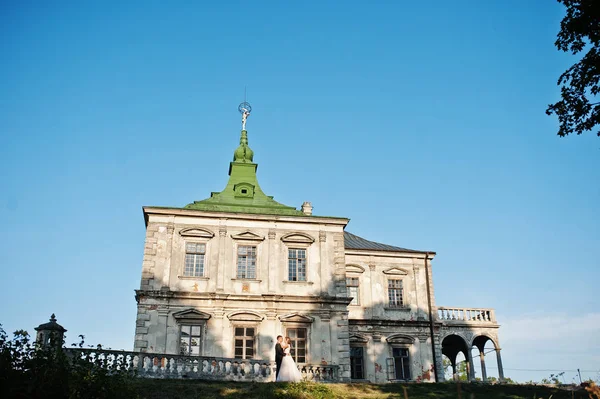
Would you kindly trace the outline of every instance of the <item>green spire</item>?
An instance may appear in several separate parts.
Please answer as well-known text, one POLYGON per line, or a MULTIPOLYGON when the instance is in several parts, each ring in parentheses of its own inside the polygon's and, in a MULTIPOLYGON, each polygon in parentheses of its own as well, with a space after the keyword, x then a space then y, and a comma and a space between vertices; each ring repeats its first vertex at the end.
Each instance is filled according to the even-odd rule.
POLYGON ((234 157, 233 162, 239 162, 247 163, 253 161, 253 152, 248 145, 247 130, 242 130, 241 132, 240 143, 239 147, 234 151, 234 157))
POLYGON ((247 131, 242 129, 239 146, 234 152, 234 156, 229 168, 229 180, 224 190, 220 192, 212 192, 210 198, 200 201, 196 201, 185 206, 185 209, 189 209, 209 211, 283 215, 306 216, 303 212, 275 201, 272 196, 267 196, 261 189, 258 183, 256 174, 257 166, 253 161, 254 154, 248 145, 247 131))

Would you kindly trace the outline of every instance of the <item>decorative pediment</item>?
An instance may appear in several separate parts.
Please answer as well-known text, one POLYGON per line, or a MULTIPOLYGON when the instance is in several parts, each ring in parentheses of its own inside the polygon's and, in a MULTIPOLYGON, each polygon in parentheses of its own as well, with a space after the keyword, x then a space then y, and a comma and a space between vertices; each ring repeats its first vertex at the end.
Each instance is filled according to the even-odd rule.
POLYGON ((384 274, 389 275, 399 275, 404 276, 408 274, 408 271, 404 269, 397 267, 393 267, 383 271, 384 274))
POLYGON ((366 343, 368 342, 368 338, 360 334, 358 334, 354 333, 356 334, 351 334, 349 337, 349 341, 352 343, 366 343))
POLYGON ((210 238, 214 237, 214 233, 211 231, 203 228, 193 227, 194 228, 189 228, 183 229, 179 232, 180 236, 185 237, 193 237, 206 238, 210 238))
POLYGON ((211 318, 211 315, 200 311, 195 309, 187 309, 173 313, 173 317, 177 320, 181 322, 205 321, 211 318))
POLYGON ((307 234, 298 232, 293 232, 295 233, 291 233, 284 235, 280 240, 286 243, 295 243, 312 244, 315 240, 314 238, 307 234))
POLYGON ((227 315, 228 319, 232 321, 240 321, 261 322, 264 318, 265 317, 255 312, 249 311, 237 311, 231 313, 227 315))
POLYGON ((239 240, 264 241, 264 236, 261 236, 250 231, 247 231, 239 234, 233 234, 230 236, 234 239, 239 240))
POLYGON ((346 265, 346 273, 362 273, 366 270, 364 268, 358 265, 354 264, 350 264, 346 265))
POLYGON ((279 318, 282 323, 313 323, 314 319, 311 317, 303 315, 297 313, 293 313, 293 314, 286 315, 279 318))
POLYGON ((414 342, 414 338, 409 336, 399 334, 395 334, 390 336, 385 340, 390 344, 413 344, 414 342))

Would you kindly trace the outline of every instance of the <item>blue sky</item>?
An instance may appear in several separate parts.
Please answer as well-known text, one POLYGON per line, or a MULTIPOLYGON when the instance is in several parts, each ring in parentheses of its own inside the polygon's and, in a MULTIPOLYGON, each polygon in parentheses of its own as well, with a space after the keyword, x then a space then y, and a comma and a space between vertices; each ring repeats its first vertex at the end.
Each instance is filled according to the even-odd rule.
POLYGON ((500 332, 505 374, 518 380, 538 380, 563 370, 569 383, 580 367, 584 378, 600 378, 600 302, 598 294, 600 233, 600 140, 592 134, 559 139, 556 118, 544 115, 546 105, 558 99, 557 78, 575 59, 552 46, 565 10, 554 1, 481 1, 421 2, 190 2, 131 1, 127 2, 1 2, 0 7, 0 218, 1 322, 8 331, 37 326, 55 312, 72 342, 83 333, 88 341, 131 350, 135 323, 134 289, 139 285, 144 239, 143 205, 182 206, 221 190, 226 185, 228 165, 239 139, 240 117, 236 110, 246 88, 254 109, 247 126, 263 191, 288 205, 312 201, 315 214, 350 217, 349 231, 375 241, 438 252, 433 264, 436 301, 439 306, 493 307, 502 326, 500 332))

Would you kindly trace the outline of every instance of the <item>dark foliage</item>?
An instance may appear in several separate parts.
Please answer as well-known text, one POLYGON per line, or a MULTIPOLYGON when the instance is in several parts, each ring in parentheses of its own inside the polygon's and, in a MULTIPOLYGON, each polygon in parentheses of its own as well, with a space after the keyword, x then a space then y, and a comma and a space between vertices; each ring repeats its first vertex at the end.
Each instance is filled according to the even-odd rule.
POLYGON ((566 14, 561 23, 561 28, 555 44, 558 49, 565 52, 570 52, 575 55, 581 52, 586 52, 584 56, 561 75, 557 83, 561 88, 561 100, 548 106, 546 111, 548 115, 557 114, 559 121, 558 136, 565 136, 573 133, 580 134, 586 131, 595 131, 600 137, 600 72, 600 0, 557 0, 566 6, 566 14))
MULTIPOLYGON (((9 339, 6 333, 0 326, 0 398, 7 398, 118 398, 138 398, 134 373, 125 368, 122 363, 114 362, 107 364, 107 359, 101 358, 94 359, 87 356, 74 356, 72 352, 66 352, 64 347, 44 348, 40 347, 31 342, 29 334, 24 330, 15 331, 13 339, 9 339)), ((83 339, 79 346, 83 347, 83 339)))

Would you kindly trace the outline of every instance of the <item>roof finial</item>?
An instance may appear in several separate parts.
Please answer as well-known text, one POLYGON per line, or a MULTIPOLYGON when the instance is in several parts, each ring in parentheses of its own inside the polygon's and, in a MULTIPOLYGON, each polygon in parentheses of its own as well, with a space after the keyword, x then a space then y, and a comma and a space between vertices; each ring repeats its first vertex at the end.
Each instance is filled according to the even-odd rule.
POLYGON ((238 110, 242 115, 242 131, 246 131, 246 121, 252 110, 251 106, 248 102, 244 101, 238 106, 238 110))

